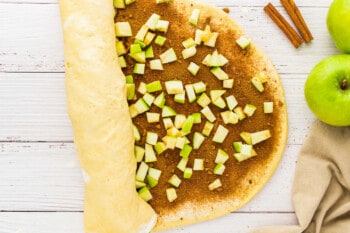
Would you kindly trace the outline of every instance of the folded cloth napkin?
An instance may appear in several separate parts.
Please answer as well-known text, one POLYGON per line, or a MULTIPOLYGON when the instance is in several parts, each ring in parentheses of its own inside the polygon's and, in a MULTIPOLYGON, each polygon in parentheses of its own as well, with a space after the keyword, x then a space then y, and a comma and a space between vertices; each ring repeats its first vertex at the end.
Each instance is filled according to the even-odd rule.
POLYGON ((295 212, 299 222, 299 226, 273 226, 260 228, 252 231, 252 233, 346 233, 350 233, 350 127, 335 127, 327 125, 317 120, 313 125, 309 135, 299 154, 294 182, 293 186, 292 195, 295 212))

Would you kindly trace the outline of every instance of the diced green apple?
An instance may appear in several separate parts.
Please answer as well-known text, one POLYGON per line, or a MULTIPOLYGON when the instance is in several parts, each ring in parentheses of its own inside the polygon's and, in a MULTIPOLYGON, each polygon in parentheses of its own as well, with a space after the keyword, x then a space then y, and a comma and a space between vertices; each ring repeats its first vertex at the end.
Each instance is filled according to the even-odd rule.
POLYGON ((219 163, 224 164, 229 158, 229 157, 228 153, 221 149, 218 149, 218 151, 215 159, 215 163, 217 164, 219 163))
POLYGON ((204 108, 208 106, 211 102, 210 98, 208 97, 206 93, 204 93, 198 98, 197 102, 200 106, 204 108))
POLYGON ((125 75, 125 80, 127 84, 131 84, 134 83, 133 76, 131 75, 127 75, 126 77, 125 75))
POLYGON ((242 147, 243 143, 239 141, 235 142, 233 142, 233 146, 236 152, 239 153, 241 152, 242 147))
POLYGON ((153 40, 156 36, 156 34, 151 32, 148 32, 145 37, 144 42, 145 46, 147 46, 151 44, 153 40))
POLYGON ((177 129, 181 129, 183 125, 186 120, 186 116, 183 114, 178 114, 175 116, 174 125, 177 129))
POLYGON ((181 159, 177 165, 177 167, 180 171, 184 172, 188 162, 188 158, 181 158, 181 159))
POLYGON ((128 5, 129 5, 137 0, 125 0, 125 4, 128 5))
POLYGON ((192 84, 187 84, 186 86, 185 84, 185 88, 188 99, 190 103, 193 103, 196 99, 196 95, 192 84))
POLYGON ((228 105, 229 110, 231 110, 231 111, 238 105, 238 101, 236 99, 233 95, 229 95, 231 96, 226 97, 227 107, 228 105))
POLYGON ((202 42, 202 36, 204 32, 203 30, 197 29, 196 28, 195 34, 195 38, 194 40, 197 45, 200 45, 202 42))
POLYGON ((221 163, 219 163, 214 167, 213 172, 214 174, 219 175, 223 175, 223 174, 225 170, 225 165, 221 163))
POLYGON ((185 102, 186 96, 185 98, 185 93, 181 93, 179 94, 175 94, 174 97, 174 101, 181 104, 184 104, 185 102))
POLYGON ((214 124, 208 121, 207 120, 203 128, 202 133, 204 135, 208 137, 209 137, 214 127, 214 124))
POLYGON ((184 59, 187 59, 194 56, 195 55, 197 51, 195 46, 194 46, 187 48, 182 51, 182 55, 184 59))
POLYGON ((172 150, 176 148, 177 138, 178 137, 172 136, 167 135, 162 138, 162 139, 165 144, 167 148, 168 149, 172 149, 172 150))
POLYGON ((194 90, 196 94, 199 94, 206 91, 206 86, 204 82, 202 81, 200 81, 193 84, 193 86, 194 90))
POLYGON ((192 150, 192 146, 191 146, 187 144, 185 144, 183 148, 180 152, 180 156, 184 158, 188 158, 192 150))
POLYGON ((255 106, 251 104, 246 104, 243 110, 243 111, 247 116, 251 117, 254 113, 256 110, 256 106, 255 106))
POLYGON ((256 154, 248 155, 243 154, 239 153, 234 153, 234 155, 233 155, 235 159, 239 162, 241 162, 251 158, 255 156, 256 156, 256 154))
POLYGON ((181 130, 184 134, 185 135, 190 134, 194 123, 194 117, 191 115, 189 115, 185 121, 182 126, 182 130, 181 130))
POLYGON ((207 107, 204 107, 201 111, 202 114, 206 117, 208 121, 213 122, 217 119, 216 118, 215 116, 209 107, 210 106, 205 106, 207 107))
POLYGON ((140 141, 141 139, 141 135, 136 125, 133 124, 133 132, 135 140, 136 141, 140 141))
POLYGON ((216 42, 219 34, 216 32, 212 32, 210 35, 209 39, 205 42, 204 41, 204 45, 208 46, 209 47, 215 47, 216 42))
POLYGON ((176 115, 176 111, 172 108, 169 106, 165 105, 162 109, 162 117, 164 118, 174 116, 176 115))
POLYGON ((250 133, 251 141, 252 143, 250 144, 254 145, 261 142, 266 140, 270 138, 271 136, 270 130, 261 130, 263 131, 253 132, 255 133, 250 133))
POLYGON ((154 188, 158 183, 158 180, 155 179, 149 175, 146 176, 147 182, 150 188, 154 188))
POLYGON ((188 69, 189 72, 194 76, 196 76, 198 74, 200 67, 196 64, 194 62, 190 62, 190 63, 187 69, 188 69))
POLYGON ((168 118, 163 118, 163 122, 164 126, 165 129, 169 129, 175 126, 174 125, 174 124, 171 118, 167 117, 168 118))
POLYGON ((159 180, 160 177, 162 172, 161 170, 154 168, 149 168, 148 173, 148 175, 155 179, 155 180, 159 180))
POLYGON ((160 120, 160 115, 159 113, 147 112, 146 113, 146 118, 148 123, 158 123, 160 120))
POLYGON ((219 178, 216 179, 208 185, 209 190, 213 191, 214 190, 222 186, 222 184, 219 178))
POLYGON ((153 132, 147 132, 146 135, 146 143, 150 144, 151 145, 155 145, 157 142, 158 138, 158 134, 153 132))
POLYGON ((219 67, 213 67, 215 68, 211 68, 210 70, 212 74, 214 74, 215 77, 219 80, 225 80, 229 79, 229 77, 227 73, 219 67))
POLYGON ((244 142, 250 145, 252 145, 252 141, 251 134, 248 132, 242 132, 241 131, 240 136, 243 140, 244 142))
POLYGON ((245 36, 240 36, 242 37, 239 37, 236 41, 237 44, 243 49, 245 49, 250 45, 251 41, 245 36))
POLYGON ((150 69, 153 70, 163 70, 163 66, 160 59, 153 59, 155 60, 151 60, 150 63, 150 69))
POLYGON ((265 114, 268 114, 273 113, 273 102, 264 102, 263 105, 263 110, 265 114))
POLYGON ((245 119, 246 116, 245 113, 244 113, 242 108, 240 107, 236 107, 234 110, 235 113, 239 116, 239 120, 241 120, 245 119))
POLYGON ((225 94, 226 90, 211 90, 210 93, 211 100, 214 102, 215 101, 223 95, 225 94))
POLYGON ((149 29, 148 26, 144 25, 143 24, 137 33, 135 37, 135 39, 142 41, 144 41, 144 39, 149 29))
POLYGON ((129 100, 133 100, 135 96, 135 84, 131 83, 133 84, 126 84, 127 92, 127 99, 129 100))
POLYGON ((217 98, 214 102, 212 99, 212 103, 216 106, 221 109, 224 109, 226 107, 226 103, 224 99, 221 97, 217 98))
POLYGON ((129 22, 116 22, 115 25, 115 29, 116 37, 128 37, 132 36, 132 30, 129 22))
POLYGON ((223 88, 230 89, 232 89, 234 84, 234 79, 226 79, 228 80, 223 80, 223 88))
POLYGON ((155 99, 155 98, 152 94, 146 93, 145 93, 143 97, 142 97, 145 103, 150 107, 153 103, 155 99))
POLYGON ((195 132, 193 136, 193 149, 198 150, 202 144, 204 142, 205 138, 201 133, 195 132))
POLYGON ((159 155, 164 152, 167 148, 165 143, 163 142, 157 142, 155 146, 154 147, 155 150, 158 155, 159 155))
POLYGON ((146 150, 142 147, 135 145, 134 148, 135 158, 138 163, 142 161, 144 157, 145 151, 146 150))
POLYGON ((136 175, 136 180, 143 182, 145 180, 149 167, 145 162, 141 162, 137 170, 136 175))
POLYGON ((130 54, 133 54, 142 52, 142 48, 140 44, 131 44, 130 47, 130 54))
POLYGON ((140 114, 141 114, 149 110, 149 107, 145 101, 142 98, 138 100, 135 103, 135 107, 139 115, 140 114))
POLYGON ((170 80, 172 81, 167 81, 166 80, 165 85, 167 92, 169 95, 178 94, 184 93, 184 91, 183 84, 181 80, 170 80))
MULTIPOLYGON (((132 53, 128 55, 133 58, 136 62, 143 63, 147 62, 146 61, 146 56, 144 51, 137 53, 132 53)), ((139 73, 142 74, 144 73, 139 73)))
POLYGON ((167 188, 166 191, 167 198, 169 202, 172 202, 176 200, 177 198, 177 194, 175 188, 167 188))
POLYGON ((156 25, 156 30, 162 32, 166 33, 168 31, 169 25, 169 21, 163 20, 158 20, 157 24, 156 25))
POLYGON ((192 176, 193 172, 192 168, 185 168, 183 175, 183 178, 186 179, 190 179, 192 176))
POLYGON ((165 43, 167 39, 163 36, 158 35, 155 40, 155 44, 160 45, 158 46, 163 46, 165 43))
POLYGON ((139 93, 144 94, 147 92, 147 87, 145 83, 144 82, 140 82, 139 84, 138 91, 139 93))
POLYGON ((165 104, 166 101, 164 92, 163 92, 159 94, 155 99, 153 103, 155 105, 160 108, 162 108, 166 105, 165 104))
POLYGON ((148 144, 145 144, 145 162, 148 163, 156 162, 157 160, 157 158, 154 150, 152 145, 148 144))
POLYGON ((137 190, 138 189, 142 188, 146 186, 146 183, 144 182, 139 181, 135 180, 135 185, 137 190))
POLYGON ((175 145, 175 147, 179 149, 183 149, 183 148, 186 143, 185 142, 185 138, 183 137, 177 137, 176 147, 175 145))
POLYGON ((223 143, 223 142, 226 138, 228 134, 228 132, 229 132, 227 128, 226 128, 221 125, 219 125, 216 132, 215 133, 212 140, 215 142, 219 143, 223 143))
POLYGON ((117 41, 116 43, 116 47, 117 55, 119 56, 123 55, 127 53, 127 51, 125 47, 123 42, 121 41, 117 41))
POLYGON ((246 144, 242 144, 240 153, 244 155, 251 155, 253 151, 253 149, 252 145, 246 144))
POLYGON ((264 88, 263 84, 258 77, 253 77, 251 80, 252 85, 260 92, 264 92, 264 88))
POLYGON ((141 188, 138 192, 138 195, 145 201, 147 202, 150 201, 153 197, 151 193, 147 187, 145 187, 141 188))
POLYGON ((194 124, 200 124, 201 122, 201 113, 194 113, 190 114, 194 117, 194 124))
POLYGON ((135 104, 131 104, 130 106, 129 104, 129 111, 131 118, 134 118, 139 114, 137 108, 136 110, 135 104))
POLYGON ((145 25, 150 29, 154 31, 156 30, 156 28, 157 24, 161 17, 160 16, 160 15, 153 13, 146 22, 145 25))
POLYGON ((124 9, 125 7, 125 5, 124 0, 113 0, 113 4, 115 8, 120 9, 124 9))
POLYGON ((190 39, 186 39, 186 40, 182 42, 183 47, 185 48, 189 48, 193 46, 196 46, 196 44, 194 40, 192 39, 194 38, 188 38, 190 39))
POLYGON ((159 56, 163 64, 165 64, 177 61, 177 57, 175 52, 173 48, 170 48, 159 56))
POLYGON ((189 23, 194 26, 197 26, 200 14, 200 10, 198 9, 193 9, 189 18, 189 23))
POLYGON ((133 70, 133 73, 141 75, 143 75, 145 71, 145 64, 140 63, 136 63, 133 70))
POLYGON ((127 66, 126 60, 125 60, 124 56, 119 56, 118 58, 119 64, 121 68, 126 68, 127 66))
MULTIPOLYGON (((154 56, 153 48, 154 47, 150 46, 145 50, 145 57, 148 58, 153 58, 154 56)), ((159 58, 158 60, 161 62, 159 58)))
POLYGON ((167 130, 167 135, 171 136, 178 137, 182 136, 182 134, 177 128, 173 127, 167 130))
POLYGON ((181 183, 181 179, 175 174, 168 180, 168 183, 175 187, 179 187, 181 183))
POLYGON ((194 171, 200 171, 204 170, 204 159, 194 159, 194 163, 193 168, 194 171))

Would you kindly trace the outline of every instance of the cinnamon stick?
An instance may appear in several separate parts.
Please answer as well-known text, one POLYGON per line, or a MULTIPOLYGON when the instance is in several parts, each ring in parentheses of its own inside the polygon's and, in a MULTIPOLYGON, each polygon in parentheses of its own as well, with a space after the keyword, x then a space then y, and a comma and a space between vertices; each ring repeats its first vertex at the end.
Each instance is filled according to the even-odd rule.
POLYGON ((313 41, 313 37, 301 13, 299 9, 293 0, 280 0, 280 1, 288 14, 294 23, 299 32, 305 41, 307 43, 309 43, 312 39, 313 41))
POLYGON ((303 39, 300 36, 285 19, 270 2, 264 8, 264 10, 269 17, 275 22, 277 26, 281 29, 291 42, 295 48, 297 48, 303 43, 303 39))

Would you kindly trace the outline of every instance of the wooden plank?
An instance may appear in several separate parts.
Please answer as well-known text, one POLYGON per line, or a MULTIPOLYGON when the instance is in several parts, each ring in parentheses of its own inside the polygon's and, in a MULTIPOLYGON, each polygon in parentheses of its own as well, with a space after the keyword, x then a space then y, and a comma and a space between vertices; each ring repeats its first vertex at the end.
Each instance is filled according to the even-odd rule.
MULTIPOLYGON (((0 76, 0 106, 0 141, 72 141, 72 132, 70 123, 66 111, 66 102, 64 86, 64 73, 57 73, 49 74, 41 73, 34 74, 30 73, 2 73, 0 76)), ((303 88, 306 75, 302 75, 282 74, 281 77, 286 91, 286 95, 289 118, 289 144, 301 144, 308 132, 310 124, 315 118, 308 109, 304 99, 303 88)))
MULTIPOLYGON (((2 3, 0 9, 0 30, 2 34, 0 38, 0 72, 63 72, 64 70, 62 33, 61 29, 59 11, 57 4, 6 4, 2 3)), ((230 7, 230 14, 237 22, 243 26, 247 33, 271 58, 278 70, 282 73, 308 73, 316 62, 322 58, 337 52, 328 34, 326 27, 325 20, 327 9, 326 7, 302 7, 301 9, 310 28, 314 35, 315 39, 311 44, 302 46, 298 49, 294 49, 288 40, 277 27, 265 14, 260 6, 249 6, 230 7)), ((310 1, 316 6, 319 6, 318 1, 310 1)), ((260 1, 251 1, 252 4, 260 1)), ((282 12, 284 11, 279 7, 282 12)))
MULTIPOLYGON (((0 211, 83 211, 83 180, 80 168, 75 153, 73 143, 1 143, 0 146, 0 211)), ((295 164, 300 147, 299 145, 288 145, 279 166, 275 174, 262 191, 247 205, 240 210, 242 212, 292 212, 291 193, 292 180, 294 176, 295 164)))
MULTIPOLYGON (((83 233, 83 213, 24 213, 20 212, 18 213, 0 213, 0 228, 2 233, 83 233)), ((260 226, 271 225, 294 225, 298 223, 293 213, 270 213, 266 214, 256 213, 235 213, 213 220, 171 230, 159 232, 160 233, 211 233, 215 232, 226 233, 247 233, 248 231, 260 226)))
MULTIPOLYGON (((200 2, 205 2, 213 5, 220 6, 245 6, 249 7, 256 6, 264 6, 268 3, 264 1, 248 0, 236 0, 232 1, 222 0, 197 0, 200 2)), ((297 5, 301 7, 328 7, 330 4, 331 0, 310 0, 308 1, 296 0, 297 5)), ((15 4, 18 3, 39 4, 57 4, 59 0, 0 0, 0 3, 11 3, 15 4)), ((273 0, 269 1, 271 2, 275 5, 279 6, 280 5, 279 0, 273 0)))

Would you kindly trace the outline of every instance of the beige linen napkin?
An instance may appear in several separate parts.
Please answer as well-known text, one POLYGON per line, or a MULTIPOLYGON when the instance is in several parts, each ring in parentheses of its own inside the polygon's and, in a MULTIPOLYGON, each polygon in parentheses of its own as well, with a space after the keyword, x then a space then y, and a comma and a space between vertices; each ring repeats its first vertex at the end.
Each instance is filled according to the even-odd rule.
POLYGON ((325 124, 317 120, 313 126, 311 132, 301 150, 299 155, 293 187, 292 195, 295 211, 299 222, 299 226, 277 226, 260 228, 252 231, 252 233, 333 233, 350 233, 350 127, 333 127, 325 124))

